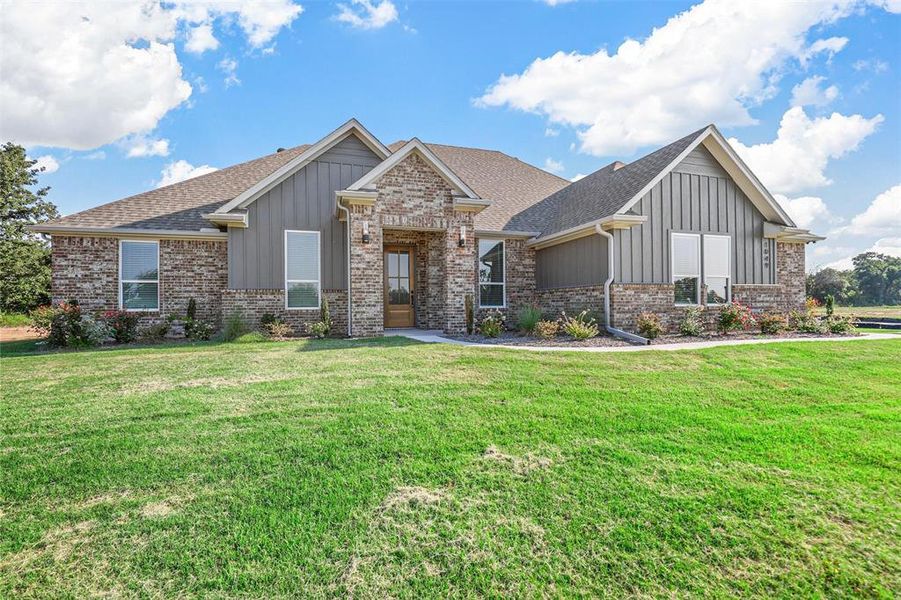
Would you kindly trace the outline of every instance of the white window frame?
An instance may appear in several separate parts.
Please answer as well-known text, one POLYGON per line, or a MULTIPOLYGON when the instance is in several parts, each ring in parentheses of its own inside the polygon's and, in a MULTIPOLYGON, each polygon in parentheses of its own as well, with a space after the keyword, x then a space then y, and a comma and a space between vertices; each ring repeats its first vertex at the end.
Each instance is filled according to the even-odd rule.
POLYGON ((500 238, 479 238, 476 240, 477 250, 477 261, 481 263, 481 252, 478 247, 482 241, 491 242, 500 242, 502 246, 503 274, 503 281, 499 283, 495 282, 491 283, 482 283, 479 279, 477 282, 478 286, 479 308, 503 309, 507 308, 506 301, 506 272, 507 268, 506 249, 506 239, 500 238), (488 285, 501 286, 502 290, 502 303, 499 305, 483 305, 481 299, 481 285, 488 285))
POLYGON ((119 310, 123 310, 127 312, 160 312, 161 308, 160 279, 160 244, 159 240, 150 240, 120 239, 118 246, 118 302, 119 310), (123 243, 136 243, 155 244, 157 251, 157 275, 156 280, 122 280, 122 273, 123 243), (154 309, 140 308, 125 308, 123 297, 123 284, 128 283, 157 283, 157 307, 154 309))
MULTIPOLYGON (((674 297, 674 306, 696 306, 700 305, 701 291, 703 280, 702 267, 703 263, 701 234, 672 232, 671 235, 670 254, 671 262, 671 283, 675 285, 677 277, 675 270, 674 242, 677 237, 692 238, 696 240, 698 249, 697 253, 698 257, 697 272, 696 276, 698 281, 695 302, 693 303, 676 302, 674 297)), ((692 276, 683 274, 678 277, 687 277, 692 276)))
POLYGON ((321 261, 322 257, 321 240, 321 232, 308 230, 284 230, 283 247, 284 277, 284 283, 285 309, 289 311, 320 310, 321 306, 321 261), (317 285, 317 303, 315 307, 290 307, 288 304, 288 291, 290 283, 311 283, 315 280, 288 280, 288 257, 287 252, 288 244, 287 242, 289 233, 296 233, 315 234, 317 242, 317 280, 314 281, 317 285))
MULTIPOLYGON (((702 242, 702 263, 703 277, 702 281, 705 288, 707 287, 707 283, 708 275, 705 262, 707 253, 706 240, 710 238, 721 238, 727 240, 727 258, 728 272, 725 276, 727 280, 726 293, 726 304, 731 303, 732 299, 731 292, 733 278, 732 277, 732 237, 728 235, 714 234, 704 234, 702 242)), ((705 294, 703 303, 707 304, 707 299, 705 294)), ((721 277, 721 275, 714 275, 714 277, 721 277)))

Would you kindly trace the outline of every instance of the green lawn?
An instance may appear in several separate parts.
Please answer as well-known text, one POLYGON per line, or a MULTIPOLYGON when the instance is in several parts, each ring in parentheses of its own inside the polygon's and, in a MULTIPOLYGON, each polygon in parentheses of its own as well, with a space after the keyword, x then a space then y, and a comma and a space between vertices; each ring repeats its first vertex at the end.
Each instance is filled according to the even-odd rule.
POLYGON ((28 314, 20 313, 12 313, 0 312, 0 327, 22 327, 31 325, 31 319, 28 314))
POLYGON ((4 346, 0 367, 0 597, 171 596, 589 596, 901 596, 901 340, 753 345, 693 351, 614 354, 544 353, 424 345, 389 337, 371 342, 332 341, 182 346, 25 355, 34 344, 4 346))

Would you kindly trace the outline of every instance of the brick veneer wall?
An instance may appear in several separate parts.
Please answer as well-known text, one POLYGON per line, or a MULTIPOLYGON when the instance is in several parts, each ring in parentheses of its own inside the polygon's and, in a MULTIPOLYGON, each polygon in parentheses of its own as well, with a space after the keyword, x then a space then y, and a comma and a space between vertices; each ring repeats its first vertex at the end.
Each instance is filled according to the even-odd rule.
MULTIPOLYGON (((196 298, 198 317, 218 323, 221 315, 221 295, 227 284, 227 242, 203 240, 159 240, 160 262, 160 311, 146 314, 142 321, 150 322, 172 313, 184 314, 189 298, 196 298)), ((90 311, 118 309, 118 284, 119 242, 118 238, 66 236, 51 236, 52 255, 52 298, 54 303, 75 298, 82 307, 90 311)))
MULTIPOLYGON (((518 312, 522 307, 536 303, 535 276, 535 250, 526 246, 526 240, 516 239, 505 239, 505 293, 506 307, 501 309, 485 308, 478 306, 479 298, 478 265, 478 254, 476 250, 473 294, 477 307, 476 318, 478 321, 491 311, 498 310, 507 315, 507 326, 513 326, 518 312)), ((478 249, 478 239, 474 246, 478 249)))
MULTIPOLYGON (((265 314, 271 314, 289 324, 294 330, 295 335, 308 335, 308 326, 321 320, 320 309, 286 310, 285 305, 285 293, 283 289, 241 290, 223 289, 222 294, 222 312, 224 319, 237 312, 250 327, 257 328, 261 317, 265 314)), ((332 319, 332 336, 345 336, 347 331, 347 290, 336 290, 324 289, 321 296, 328 300, 330 315, 332 319)))
POLYGON ((584 310, 589 310, 599 321, 603 321, 604 305, 604 285, 541 289, 535 291, 537 304, 548 318, 557 319, 563 311, 570 315, 574 315, 584 310))
POLYGON ((415 239, 427 248, 427 267, 425 279, 428 283, 425 316, 426 326, 450 332, 461 332, 465 329, 464 296, 475 276, 475 243, 472 233, 472 213, 454 210, 452 188, 420 157, 414 152, 376 181, 377 198, 372 206, 353 206, 351 212, 351 276, 353 311, 353 336, 382 335, 384 328, 384 309, 383 252, 385 244, 404 239, 415 239), (470 232, 463 247, 457 246, 461 224, 470 232), (362 243, 363 222, 369 223, 370 243, 362 243), (409 236, 412 230, 427 232, 427 236, 409 236))
MULTIPOLYGON (((733 284, 732 295, 734 300, 750 306, 756 312, 776 312, 785 313, 791 310, 801 309, 804 305, 806 295, 805 286, 805 247, 803 243, 792 243, 778 242, 777 247, 777 283, 772 285, 748 284, 733 284)), ((636 317, 643 312, 653 312, 658 314, 667 329, 674 330, 684 315, 685 307, 674 306, 674 289, 672 284, 615 284, 611 285, 611 325, 629 331, 636 331, 636 317)), ((706 307, 703 316, 708 328, 714 328, 718 315, 718 308, 712 305, 706 307)))

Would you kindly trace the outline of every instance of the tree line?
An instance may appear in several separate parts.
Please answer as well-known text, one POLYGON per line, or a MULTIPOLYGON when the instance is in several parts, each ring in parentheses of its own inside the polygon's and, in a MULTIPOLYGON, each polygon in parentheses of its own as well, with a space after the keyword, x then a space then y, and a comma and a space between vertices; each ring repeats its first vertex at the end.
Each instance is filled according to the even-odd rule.
POLYGON ((864 252, 852 258, 852 270, 840 270, 832 268, 825 268, 808 275, 806 281, 807 295, 825 303, 827 296, 832 296, 837 304, 847 306, 901 305, 901 258, 874 252, 864 252))

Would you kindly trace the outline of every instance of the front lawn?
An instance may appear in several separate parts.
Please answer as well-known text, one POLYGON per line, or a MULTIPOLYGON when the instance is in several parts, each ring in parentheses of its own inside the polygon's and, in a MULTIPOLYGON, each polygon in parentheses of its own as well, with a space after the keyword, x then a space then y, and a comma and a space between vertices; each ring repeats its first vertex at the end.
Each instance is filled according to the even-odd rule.
POLYGON ((502 596, 642 595, 895 596, 901 595, 901 340, 774 344, 689 351, 615 354, 544 353, 418 344, 399 337, 366 342, 308 341, 249 344, 203 344, 44 354, 2 354, 0 368, 0 597, 118 595, 167 596, 502 596))

